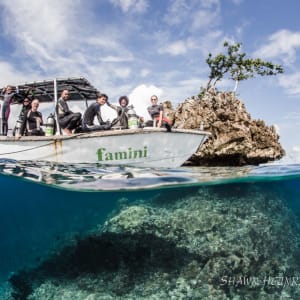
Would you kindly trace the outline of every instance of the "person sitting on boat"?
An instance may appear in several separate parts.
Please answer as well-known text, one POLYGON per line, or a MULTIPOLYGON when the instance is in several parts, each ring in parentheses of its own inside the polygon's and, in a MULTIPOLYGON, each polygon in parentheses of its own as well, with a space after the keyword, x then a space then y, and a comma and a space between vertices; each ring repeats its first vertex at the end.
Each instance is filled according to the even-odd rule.
POLYGON ((83 131, 91 131, 102 130, 106 130, 111 128, 111 124, 108 122, 104 122, 101 115, 101 106, 105 105, 109 97, 105 94, 99 94, 95 103, 92 103, 86 110, 83 117, 82 127, 83 131), (99 125, 95 125, 94 123, 94 119, 96 115, 99 123, 99 125))
POLYGON ((43 120, 41 112, 38 111, 39 104, 39 100, 38 99, 34 99, 31 104, 31 109, 26 112, 24 117, 20 131, 20 135, 35 136, 41 136, 45 135, 44 132, 40 126, 43 125, 43 120))
POLYGON ((171 131, 170 121, 165 117, 164 118, 163 106, 162 104, 158 104, 158 98, 156 95, 152 95, 151 97, 151 101, 152 105, 147 108, 148 112, 149 113, 151 117, 153 122, 152 125, 155 127, 162 127, 162 126, 166 127, 168 131, 171 131))
POLYGON ((58 102, 56 108, 56 112, 58 116, 58 121, 60 126, 64 131, 67 135, 71 135, 73 130, 77 128, 81 125, 81 113, 74 113, 70 110, 68 106, 67 101, 69 98, 69 91, 65 89, 65 90, 62 91, 61 96, 58 100, 58 102))
MULTIPOLYGON (((129 128, 128 121, 128 112, 130 112, 130 110, 133 110, 133 106, 131 104, 129 107, 129 100, 127 96, 122 96, 119 98, 119 102, 120 106, 114 105, 108 102, 107 101, 107 105, 117 111, 117 118, 111 122, 113 123, 111 124, 118 125, 122 128, 127 129, 129 128)), ((139 127, 141 127, 141 123, 144 121, 142 117, 136 116, 138 120, 139 127)))
POLYGON ((6 88, 5 87, 1 93, 1 95, 3 100, 2 105, 1 112, 2 126, 1 131, 2 129, 2 135, 5 135, 6 137, 8 130, 8 121, 10 113, 10 106, 12 102, 14 97, 18 94, 18 89, 17 92, 14 92, 12 86, 8 85, 6 88))
POLYGON ((13 136, 15 136, 16 132, 16 131, 20 130, 20 128, 22 125, 24 119, 27 112, 27 111, 31 109, 31 103, 30 99, 26 97, 26 98, 23 99, 21 111, 20 111, 18 119, 16 125, 13 130, 13 136))

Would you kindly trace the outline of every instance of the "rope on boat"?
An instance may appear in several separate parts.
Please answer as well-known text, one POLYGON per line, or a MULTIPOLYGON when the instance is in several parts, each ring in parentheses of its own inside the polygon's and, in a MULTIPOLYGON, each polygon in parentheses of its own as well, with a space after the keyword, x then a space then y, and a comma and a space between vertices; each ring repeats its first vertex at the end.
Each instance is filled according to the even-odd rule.
POLYGON ((51 142, 43 145, 37 146, 27 149, 16 151, 4 153, 0 153, 1 157, 3 155, 8 155, 18 153, 29 151, 40 148, 47 146, 52 144, 54 142, 51 142))

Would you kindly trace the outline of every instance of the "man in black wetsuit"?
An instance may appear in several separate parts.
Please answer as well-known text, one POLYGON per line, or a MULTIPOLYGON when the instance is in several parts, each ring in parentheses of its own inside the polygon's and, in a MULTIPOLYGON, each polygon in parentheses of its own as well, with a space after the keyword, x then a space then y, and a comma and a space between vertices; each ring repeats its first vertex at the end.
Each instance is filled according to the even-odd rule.
POLYGON ((105 94, 99 94, 95 103, 92 103, 86 110, 83 117, 83 131, 84 131, 106 130, 111 128, 111 124, 104 122, 101 116, 101 106, 105 105, 109 97, 105 94), (94 125, 94 119, 96 115, 99 123, 99 125, 94 125))
POLYGON ((43 125, 43 121, 41 112, 38 111, 39 104, 39 100, 38 99, 34 99, 31 104, 31 109, 26 112, 24 116, 23 122, 21 126, 20 133, 22 135, 44 135, 44 133, 41 127, 39 126, 43 125))
POLYGON ((81 113, 74 113, 70 110, 68 106, 67 101, 69 97, 69 91, 67 90, 63 90, 57 104, 56 108, 56 112, 58 116, 58 121, 60 126, 64 131, 67 135, 71 135, 73 130, 80 126, 81 120, 81 113))

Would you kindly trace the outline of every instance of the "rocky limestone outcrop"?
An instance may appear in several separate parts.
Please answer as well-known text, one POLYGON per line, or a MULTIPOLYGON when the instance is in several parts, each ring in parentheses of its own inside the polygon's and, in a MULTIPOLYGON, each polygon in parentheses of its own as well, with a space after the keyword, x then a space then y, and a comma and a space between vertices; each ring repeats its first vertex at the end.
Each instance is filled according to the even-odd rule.
POLYGON ((202 124, 204 130, 211 132, 211 136, 200 149, 200 150, 191 157, 187 164, 215 166, 258 164, 276 160, 281 158, 286 154, 279 141, 279 135, 277 134, 274 126, 267 126, 263 120, 253 120, 247 111, 243 102, 230 92, 219 92, 214 89, 210 89, 202 98, 194 97, 187 99, 174 111, 167 100, 164 105, 166 115, 169 117, 173 124, 173 128, 198 129, 202 124))

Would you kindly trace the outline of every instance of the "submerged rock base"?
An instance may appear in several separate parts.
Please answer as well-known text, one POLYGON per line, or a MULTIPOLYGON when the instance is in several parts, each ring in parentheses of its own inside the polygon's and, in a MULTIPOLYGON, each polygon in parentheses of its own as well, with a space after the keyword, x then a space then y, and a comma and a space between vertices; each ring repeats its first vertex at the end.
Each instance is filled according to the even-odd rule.
POLYGON ((203 187, 176 200, 162 198, 159 194, 150 203, 140 202, 124 207, 114 214, 97 232, 77 241, 46 260, 35 269, 19 271, 9 279, 13 288, 13 299, 62 299, 66 300, 121 299, 300 299, 300 289, 290 281, 297 276, 300 285, 300 270, 299 229, 295 218, 286 207, 280 196, 249 184, 244 186, 232 184, 231 189, 220 186, 203 187), (281 277, 289 280, 288 284, 280 284, 281 277))

